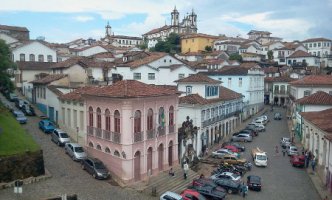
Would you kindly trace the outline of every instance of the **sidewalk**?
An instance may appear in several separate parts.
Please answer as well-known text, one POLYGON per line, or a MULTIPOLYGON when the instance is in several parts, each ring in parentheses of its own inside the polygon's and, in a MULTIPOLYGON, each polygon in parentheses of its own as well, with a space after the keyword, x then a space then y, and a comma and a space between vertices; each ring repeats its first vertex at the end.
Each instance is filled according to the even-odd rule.
MULTIPOLYGON (((321 198, 322 199, 323 199, 327 196, 329 200, 332 200, 332 194, 329 192, 324 183, 319 175, 320 174, 324 174, 323 168, 318 166, 316 167, 316 171, 314 174, 309 166, 308 170, 307 168, 306 170, 313 184, 321 198)), ((301 143, 301 142, 298 137, 295 136, 294 141, 296 145, 297 146, 302 148, 303 146, 301 143)), ((291 129, 292 131, 292 123, 291 119, 288 119, 287 121, 289 129, 290 137, 291 139, 292 135, 290 134, 292 134, 291 129)))

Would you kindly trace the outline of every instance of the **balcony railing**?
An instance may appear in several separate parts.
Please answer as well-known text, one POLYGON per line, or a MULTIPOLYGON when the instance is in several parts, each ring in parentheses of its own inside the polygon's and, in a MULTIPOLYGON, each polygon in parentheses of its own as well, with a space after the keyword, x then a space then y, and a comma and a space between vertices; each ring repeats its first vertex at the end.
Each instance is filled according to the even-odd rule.
POLYGON ((155 138, 155 129, 150 129, 152 130, 148 130, 146 131, 147 137, 147 139, 151 139, 155 138))
POLYGON ((103 139, 108 140, 110 141, 111 139, 111 132, 107 130, 103 130, 103 139))
POLYGON ((162 136, 166 134, 166 131, 164 126, 159 126, 158 129, 158 136, 162 136))
POLYGON ((134 144, 136 142, 140 142, 144 140, 144 137, 143 132, 138 132, 134 133, 134 144))
POLYGON ((96 137, 101 138, 102 136, 102 129, 100 128, 95 128, 96 137))
POLYGON ((175 126, 173 125, 169 125, 169 133, 174 133, 175 129, 175 126))
POLYGON ((226 114, 214 117, 210 119, 206 120, 202 122, 202 127, 204 127, 208 126, 217 122, 219 122, 232 116, 236 116, 240 114, 242 111, 240 110, 239 110, 226 114))
POLYGON ((94 127, 88 126, 87 127, 87 134, 93 136, 94 134, 94 127))
POLYGON ((112 141, 115 143, 120 143, 121 141, 121 134, 117 132, 112 132, 112 141))

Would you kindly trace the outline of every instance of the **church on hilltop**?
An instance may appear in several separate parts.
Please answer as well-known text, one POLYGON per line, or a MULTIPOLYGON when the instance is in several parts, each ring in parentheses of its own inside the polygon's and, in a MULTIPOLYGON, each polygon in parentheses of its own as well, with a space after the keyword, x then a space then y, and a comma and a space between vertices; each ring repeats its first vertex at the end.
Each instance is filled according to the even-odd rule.
POLYGON ((144 39, 145 37, 148 43, 148 48, 154 47, 158 41, 159 40, 165 40, 167 36, 171 33, 186 34, 197 33, 197 16, 193 10, 185 16, 184 17, 181 22, 180 22, 178 9, 177 11, 176 6, 173 11, 171 13, 171 25, 165 25, 162 27, 154 29, 142 35, 144 39))

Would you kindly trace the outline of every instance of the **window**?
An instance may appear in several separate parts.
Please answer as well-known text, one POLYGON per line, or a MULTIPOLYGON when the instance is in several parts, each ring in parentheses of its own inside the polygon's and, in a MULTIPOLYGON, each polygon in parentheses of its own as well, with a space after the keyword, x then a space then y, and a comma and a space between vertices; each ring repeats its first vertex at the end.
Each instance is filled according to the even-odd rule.
POLYGON ((141 73, 134 73, 133 78, 135 80, 141 80, 141 73))
POLYGON ((38 61, 40 62, 44 62, 44 56, 40 54, 39 56, 38 54, 38 61))
POLYGON ((180 79, 184 78, 185 75, 183 74, 178 74, 178 79, 180 79))
POLYGON ((186 86, 186 95, 192 94, 192 86, 186 86))
POLYGON ((314 42, 313 47, 316 47, 318 45, 315 43, 314 42))
POLYGON ((228 78, 228 87, 232 86, 231 85, 231 78, 228 78))
POLYGON ((30 61, 34 62, 35 60, 35 55, 34 54, 30 54, 29 57, 29 61, 30 61))
POLYGON ((97 128, 100 128, 101 130, 101 110, 98 106, 97 111, 97 128))
POLYGON ((20 54, 20 61, 25 61, 25 54, 20 54))
POLYGON ((114 113, 114 132, 119 133, 120 133, 120 113, 117 109, 114 113))
POLYGON ((134 118, 134 133, 138 133, 141 132, 141 113, 138 109, 135 113, 134 118))
POLYGON ((309 90, 305 90, 307 91, 304 91, 304 96, 309 96, 311 92, 309 90))
POLYGON ((89 147, 93 148, 94 146, 92 142, 89 142, 89 147))
POLYGON ((115 150, 114 152, 114 156, 120 157, 120 155, 119 151, 115 150))
POLYGON ((92 127, 93 127, 93 122, 94 124, 93 119, 93 109, 91 106, 89 109, 89 126, 92 127))
POLYGON ((148 110, 147 121, 147 130, 152 130, 153 128, 153 111, 151 108, 148 110))
POLYGON ((239 78, 239 87, 242 87, 242 78, 239 78))
POLYGON ((310 49, 312 47, 312 43, 310 43, 309 45, 310 49))
POLYGON ((43 98, 46 99, 46 88, 43 88, 43 98))
POLYGON ((47 55, 47 62, 52 62, 53 60, 52 55, 47 55))
POLYGON ((148 80, 155 80, 155 73, 148 73, 148 80))
POLYGON ((161 107, 159 109, 159 115, 158 120, 159 126, 160 126, 164 127, 165 125, 165 116, 164 109, 165 108, 161 107))
POLYGON ((101 150, 101 146, 98 144, 96 147, 97 150, 101 150))
POLYGON ((170 58, 169 62, 172 63, 172 60, 170 58))
POLYGON ((166 59, 164 59, 164 63, 166 63, 166 59))
POLYGON ((106 154, 107 153, 111 153, 109 148, 107 146, 105 149, 106 154))
POLYGON ((319 41, 318 46, 319 47, 321 47, 321 43, 319 41))
POLYGON ((169 109, 169 126, 175 125, 174 124, 174 108, 172 105, 169 109))
POLYGON ((111 123, 110 118, 110 111, 107 109, 105 112, 105 130, 110 131, 111 130, 110 123, 111 123))

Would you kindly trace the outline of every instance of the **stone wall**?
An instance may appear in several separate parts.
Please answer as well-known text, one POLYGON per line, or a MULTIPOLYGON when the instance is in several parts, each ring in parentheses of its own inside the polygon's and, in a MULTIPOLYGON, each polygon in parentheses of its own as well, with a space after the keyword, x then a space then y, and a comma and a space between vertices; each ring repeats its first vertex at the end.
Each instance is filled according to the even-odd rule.
POLYGON ((41 149, 40 151, 32 152, 25 152, 24 154, 16 155, 8 157, 0 157, 0 183, 3 182, 8 182, 13 181, 19 179, 24 179, 30 177, 35 177, 46 174, 45 173, 43 155, 43 153, 41 149))

